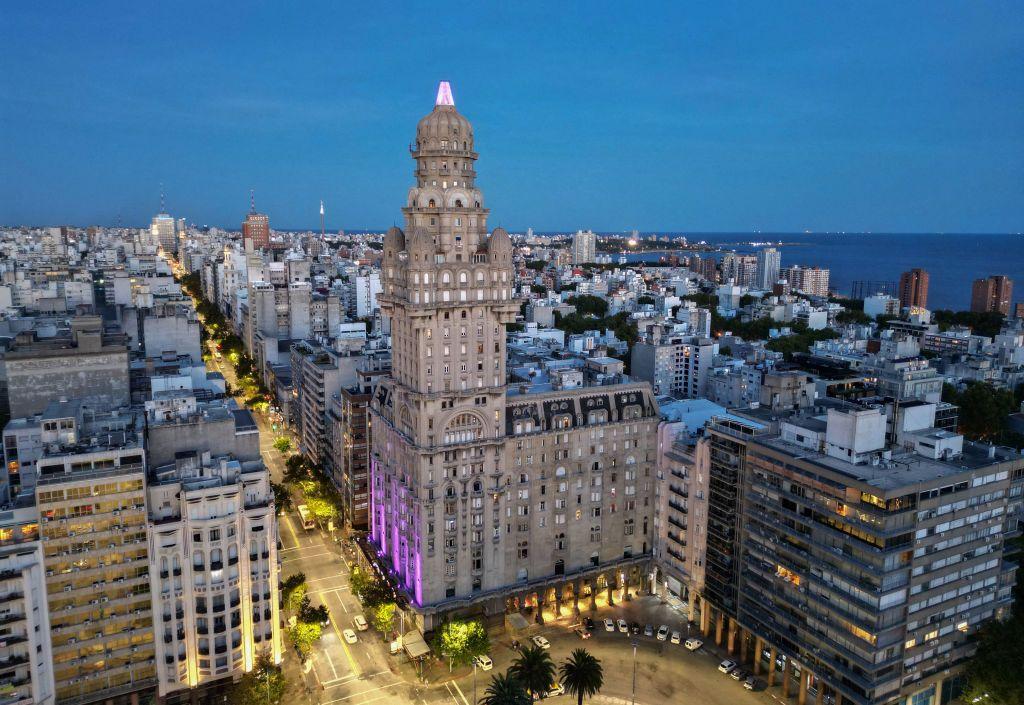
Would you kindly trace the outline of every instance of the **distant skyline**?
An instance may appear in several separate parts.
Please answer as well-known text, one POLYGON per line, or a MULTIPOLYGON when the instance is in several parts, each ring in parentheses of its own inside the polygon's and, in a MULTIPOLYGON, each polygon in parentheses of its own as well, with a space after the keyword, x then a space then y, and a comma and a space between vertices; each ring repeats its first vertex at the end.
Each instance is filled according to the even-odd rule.
POLYGON ((161 181, 172 216, 237 230, 249 208, 250 187, 272 227, 319 230, 319 205, 325 200, 327 228, 384 228, 398 222, 413 167, 407 149, 419 118, 430 111, 439 79, 451 80, 456 106, 473 124, 480 157, 478 183, 491 209, 490 224, 520 231, 596 231, 781 233, 804 231, 1009 233, 1024 229, 1024 4, 932 2, 829 4, 739 2, 701 7, 651 3, 634 16, 612 2, 552 6, 531 2, 445 13, 431 6, 392 7, 319 3, 291 6, 186 3, 162 6, 102 2, 85 5, 37 3, 6 6, 0 33, 6 51, 0 76, 0 224, 144 225, 159 210, 161 181))

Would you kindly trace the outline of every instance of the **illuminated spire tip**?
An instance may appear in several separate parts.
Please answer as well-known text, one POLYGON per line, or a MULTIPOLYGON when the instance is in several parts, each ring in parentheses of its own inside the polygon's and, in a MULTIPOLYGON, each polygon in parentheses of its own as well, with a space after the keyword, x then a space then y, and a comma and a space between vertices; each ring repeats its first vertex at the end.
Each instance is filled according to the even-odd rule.
POLYGON ((448 81, 441 81, 439 84, 435 105, 438 106, 450 106, 454 107, 455 104, 450 85, 448 81))

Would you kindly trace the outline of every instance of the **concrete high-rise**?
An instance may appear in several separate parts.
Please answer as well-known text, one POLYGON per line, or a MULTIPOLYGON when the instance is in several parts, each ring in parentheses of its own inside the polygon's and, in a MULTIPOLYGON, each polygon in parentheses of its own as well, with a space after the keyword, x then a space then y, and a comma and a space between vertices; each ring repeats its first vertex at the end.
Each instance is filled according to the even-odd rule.
POLYGON ((578 230, 573 236, 572 246, 573 264, 581 264, 594 262, 596 258, 596 236, 594 232, 590 230, 578 230))
POLYGON ((176 223, 173 217, 165 212, 161 212, 154 217, 151 222, 150 231, 152 237, 159 245, 163 251, 177 257, 178 249, 178 240, 176 227, 176 223))
POLYGON ((779 280, 781 268, 781 253, 775 248, 767 247, 760 250, 757 255, 756 282, 757 288, 767 291, 771 291, 774 284, 779 280))
POLYGON ((927 302, 929 282, 929 273, 921 268, 915 268, 901 274, 899 282, 899 296, 901 308, 927 308, 927 302))
POLYGON ((973 282, 972 288, 971 311, 976 312, 998 312, 1008 315, 1012 298, 1013 280, 1004 275, 992 275, 985 279, 978 279, 973 282))
POLYGON ((553 370, 549 383, 506 386, 506 324, 514 321, 520 302, 514 298, 511 239, 500 227, 488 236, 482 195, 476 184, 474 133, 469 121, 457 112, 447 83, 442 83, 434 109, 419 122, 412 150, 415 180, 404 207, 405 231, 393 226, 384 239, 380 308, 392 321, 393 357, 391 374, 378 384, 371 403, 372 440, 370 518, 371 539, 409 599, 418 627, 432 630, 454 609, 500 621, 507 610, 530 606, 557 614, 586 594, 592 600, 626 582, 639 586, 646 578, 652 547, 656 406, 649 386, 624 379, 621 360, 589 358, 584 369, 553 370))

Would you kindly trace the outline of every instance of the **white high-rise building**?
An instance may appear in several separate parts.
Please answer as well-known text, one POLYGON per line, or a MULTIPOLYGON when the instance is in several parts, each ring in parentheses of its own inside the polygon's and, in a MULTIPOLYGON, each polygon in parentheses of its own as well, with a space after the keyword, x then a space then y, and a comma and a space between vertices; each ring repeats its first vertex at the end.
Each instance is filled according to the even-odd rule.
POLYGON ((371 316, 378 306, 377 297, 381 290, 380 271, 375 269, 368 273, 355 276, 356 318, 365 318, 371 316))
POLYGON ((178 251, 178 241, 176 229, 176 224, 174 218, 167 213, 161 212, 152 219, 150 230, 152 237, 166 253, 176 256, 178 251))
POLYGON ((781 267, 781 253, 775 248, 767 247, 760 250, 757 255, 756 287, 763 290, 770 291, 779 278, 781 267))
POLYGON ((579 230, 574 234, 572 248, 574 264, 594 263, 596 256, 596 236, 594 232, 590 230, 583 231, 579 230))

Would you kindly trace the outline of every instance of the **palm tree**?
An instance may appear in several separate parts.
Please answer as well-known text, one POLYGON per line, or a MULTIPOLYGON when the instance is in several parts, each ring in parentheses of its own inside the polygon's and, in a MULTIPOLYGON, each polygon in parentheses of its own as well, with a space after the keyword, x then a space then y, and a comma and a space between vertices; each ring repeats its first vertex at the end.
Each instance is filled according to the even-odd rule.
POLYGON ((492 677, 491 682, 485 690, 485 696, 479 700, 479 705, 531 705, 531 699, 522 684, 510 674, 497 674, 492 677))
POLYGON ((519 681, 529 692, 531 696, 537 694, 545 692, 550 686, 554 680, 555 672, 555 665, 550 656, 546 651, 537 646, 533 646, 523 650, 509 669, 509 673, 519 681))
POLYGON ((578 648, 573 651, 570 656, 560 668, 562 682, 567 692, 577 697, 578 705, 583 705, 584 697, 591 697, 599 692, 603 684, 603 671, 599 660, 584 649, 578 648))

